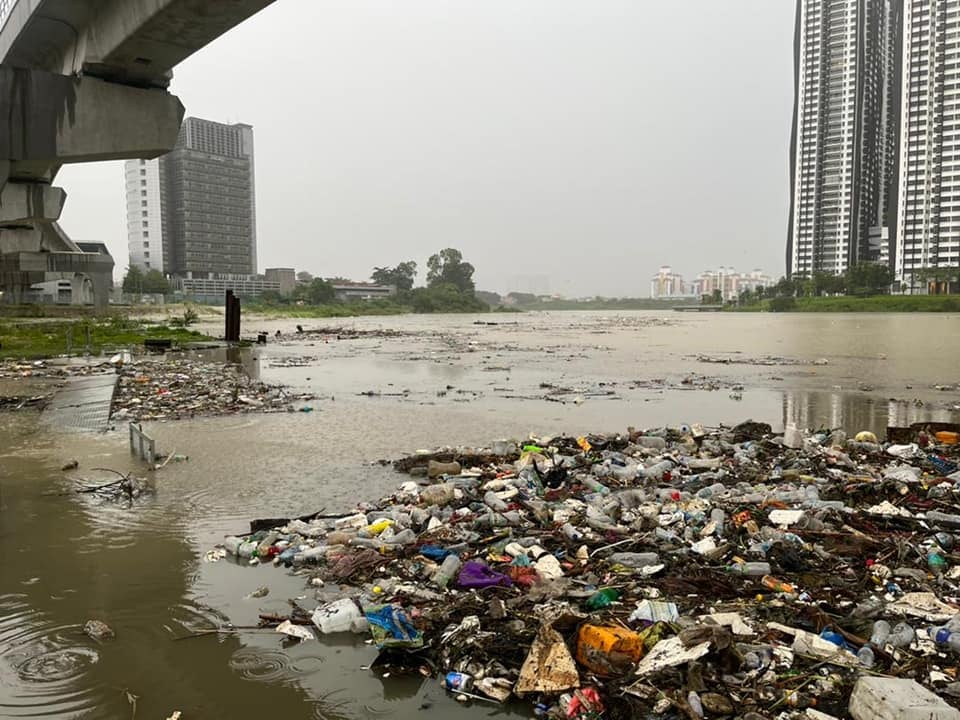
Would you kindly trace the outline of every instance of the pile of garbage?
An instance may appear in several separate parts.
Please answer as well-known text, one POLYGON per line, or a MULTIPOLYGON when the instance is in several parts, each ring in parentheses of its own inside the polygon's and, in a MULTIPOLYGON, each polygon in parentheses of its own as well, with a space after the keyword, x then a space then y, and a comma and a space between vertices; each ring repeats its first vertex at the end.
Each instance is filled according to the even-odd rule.
POLYGON ((250 535, 228 537, 208 558, 230 557, 243 564, 272 563, 301 573, 316 591, 316 609, 296 603, 288 616, 262 615, 262 622, 288 637, 310 640, 331 633, 367 633, 380 652, 371 670, 436 677, 461 702, 530 702, 536 716, 555 718, 867 718, 960 718, 960 513, 960 428, 943 424, 890 429, 884 443, 867 431, 849 439, 842 431, 772 433, 769 425, 747 422, 732 428, 681 427, 582 437, 533 438, 522 445, 502 440, 485 449, 443 449, 397 460, 394 469, 409 476, 392 495, 346 515, 252 522, 250 535))
POLYGON ((203 416, 258 412, 264 413, 277 412, 307 411, 313 407, 302 404, 316 398, 313 394, 293 392, 283 386, 266 384, 250 377, 240 365, 218 363, 180 357, 168 357, 157 359, 140 359, 117 366, 120 377, 112 408, 113 419, 146 420, 172 420, 203 416))

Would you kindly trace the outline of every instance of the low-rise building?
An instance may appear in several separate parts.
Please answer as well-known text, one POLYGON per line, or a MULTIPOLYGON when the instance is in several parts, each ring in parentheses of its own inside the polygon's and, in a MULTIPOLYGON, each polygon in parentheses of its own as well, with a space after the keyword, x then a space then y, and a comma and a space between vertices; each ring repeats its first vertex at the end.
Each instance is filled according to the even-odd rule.
POLYGON ((363 300, 370 300, 390 297, 396 294, 397 290, 395 286, 391 285, 380 285, 372 283, 352 282, 336 282, 331 283, 335 293, 335 298, 340 301, 363 300))
POLYGON ((292 268, 267 268, 264 272, 264 279, 270 282, 275 282, 279 283, 279 291, 281 295, 287 296, 292 295, 297 285, 296 271, 292 268))
POLYGON ((262 275, 224 274, 210 274, 206 277, 185 277, 171 279, 171 285, 175 293, 201 302, 219 303, 223 301, 226 290, 232 290, 238 297, 256 297, 267 291, 280 292, 281 284, 279 280, 268 280, 262 275))

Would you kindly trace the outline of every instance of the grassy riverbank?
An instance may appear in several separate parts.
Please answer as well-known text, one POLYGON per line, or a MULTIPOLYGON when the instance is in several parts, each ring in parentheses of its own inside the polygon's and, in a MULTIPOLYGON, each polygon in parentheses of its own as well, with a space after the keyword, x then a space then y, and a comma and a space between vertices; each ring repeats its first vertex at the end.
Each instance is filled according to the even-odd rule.
POLYGON ((810 297, 766 299, 758 303, 742 306, 729 306, 727 310, 739 312, 960 312, 960 296, 954 295, 878 295, 866 297, 841 296, 837 297, 810 297))
POLYGON ((207 340, 211 339, 195 330, 115 316, 104 319, 90 318, 67 320, 0 319, 0 359, 37 359, 69 354, 76 356, 83 355, 88 351, 94 355, 111 353, 119 349, 141 345, 146 338, 169 339, 175 344, 207 340))

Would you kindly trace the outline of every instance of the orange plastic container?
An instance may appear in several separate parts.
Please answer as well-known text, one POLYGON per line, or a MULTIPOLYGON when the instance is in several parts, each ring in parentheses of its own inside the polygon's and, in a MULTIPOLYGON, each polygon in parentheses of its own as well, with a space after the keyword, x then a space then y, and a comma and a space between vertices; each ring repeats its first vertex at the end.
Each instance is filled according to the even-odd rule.
POLYGON ((795 592, 795 587, 791 584, 769 575, 764 575, 760 582, 766 587, 776 592, 787 593, 791 593, 795 592))
POLYGON ((960 443, 960 433, 949 431, 942 431, 934 433, 934 436, 939 443, 947 445, 954 445, 960 443))
POLYGON ((576 658, 581 665, 600 675, 621 675, 630 669, 633 664, 640 660, 644 652, 644 639, 642 635, 624 628, 615 626, 582 625, 578 634, 576 658))

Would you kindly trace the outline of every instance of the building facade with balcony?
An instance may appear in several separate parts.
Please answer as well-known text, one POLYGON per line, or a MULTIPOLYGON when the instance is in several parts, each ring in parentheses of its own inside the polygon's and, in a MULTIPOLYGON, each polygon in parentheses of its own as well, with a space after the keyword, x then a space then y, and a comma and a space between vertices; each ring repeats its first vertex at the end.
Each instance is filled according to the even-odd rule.
POLYGON ((904 0, 900 145, 900 178, 894 266, 895 278, 914 292, 926 292, 927 286, 920 271, 960 266, 960 3, 955 0, 904 0))
POLYGON ((795 105, 791 146, 791 206, 786 259, 788 276, 809 276, 816 271, 841 274, 851 265, 864 261, 881 262, 888 252, 879 244, 895 215, 894 197, 897 137, 898 81, 898 33, 902 0, 797 0, 795 51, 795 105))

